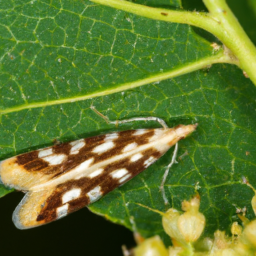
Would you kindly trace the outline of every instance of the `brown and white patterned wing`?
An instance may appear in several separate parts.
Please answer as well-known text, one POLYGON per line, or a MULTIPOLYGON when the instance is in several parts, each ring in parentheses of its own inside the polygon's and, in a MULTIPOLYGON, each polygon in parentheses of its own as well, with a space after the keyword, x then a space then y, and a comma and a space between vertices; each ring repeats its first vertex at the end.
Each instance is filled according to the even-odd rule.
POLYGON ((13 215, 13 220, 17 228, 22 229, 31 228, 40 225, 45 224, 63 217, 88 205, 96 201, 109 192, 131 179, 146 168, 162 155, 157 151, 150 150, 146 150, 142 152, 135 154, 132 158, 130 157, 118 160, 107 166, 97 169, 89 175, 84 177, 80 177, 76 179, 69 180, 55 186, 46 189, 42 187, 27 193, 16 209, 13 215))
POLYGON ((160 129, 127 131, 98 136, 59 145, 17 156, 3 161, 0 166, 0 176, 3 183, 21 190, 29 190, 13 214, 13 221, 18 228, 23 229, 34 227, 51 222, 94 202, 107 193, 131 179, 154 162, 166 152, 170 147, 196 129, 194 125, 176 127, 172 129, 160 129))

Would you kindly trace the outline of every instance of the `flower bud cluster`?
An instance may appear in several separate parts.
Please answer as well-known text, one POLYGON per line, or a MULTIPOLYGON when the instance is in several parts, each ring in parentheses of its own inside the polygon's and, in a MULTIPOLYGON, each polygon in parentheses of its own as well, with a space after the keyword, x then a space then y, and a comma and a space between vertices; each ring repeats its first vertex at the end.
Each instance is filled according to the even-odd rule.
MULTIPOLYGON (((227 236, 224 231, 217 230, 214 234, 214 239, 208 238, 200 239, 205 227, 205 216, 199 212, 200 201, 200 197, 197 195, 189 201, 182 201, 182 210, 185 212, 180 212, 173 208, 164 213, 161 213, 162 217, 162 224, 165 231, 171 239, 173 245, 167 249, 161 240, 159 236, 156 236, 145 240, 134 249, 134 256, 180 256, 178 255, 194 256, 256 256, 256 219, 250 222, 244 215, 242 216, 238 215, 243 223, 243 227, 236 222, 232 223, 231 230, 232 237, 227 236)), ((256 195, 251 199, 252 207, 256 215, 256 195)))

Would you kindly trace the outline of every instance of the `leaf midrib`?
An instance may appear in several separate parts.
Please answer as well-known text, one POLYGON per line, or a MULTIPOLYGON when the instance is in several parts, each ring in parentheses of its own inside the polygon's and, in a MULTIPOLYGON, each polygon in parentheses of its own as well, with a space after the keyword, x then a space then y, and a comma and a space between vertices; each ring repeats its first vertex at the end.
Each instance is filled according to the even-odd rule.
POLYGON ((153 75, 149 77, 131 82, 120 84, 114 87, 100 91, 82 95, 82 96, 71 97, 49 101, 45 101, 34 103, 30 103, 12 107, 1 110, 0 114, 6 114, 21 111, 27 109, 41 108, 49 106, 57 105, 81 101, 111 94, 121 92, 142 86, 144 85, 153 83, 183 75, 203 68, 211 64, 229 62, 229 57, 225 55, 222 49, 219 53, 190 63, 185 65, 179 66, 169 71, 158 74, 153 75))

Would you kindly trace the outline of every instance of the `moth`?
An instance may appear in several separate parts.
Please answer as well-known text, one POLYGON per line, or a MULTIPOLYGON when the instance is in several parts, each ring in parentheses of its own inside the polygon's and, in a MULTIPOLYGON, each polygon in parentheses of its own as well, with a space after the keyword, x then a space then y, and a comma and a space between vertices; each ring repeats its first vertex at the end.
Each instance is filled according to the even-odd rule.
MULTIPOLYGON (((35 227, 52 222, 80 209, 96 201, 114 189, 122 185, 147 168, 163 155, 167 150, 179 141, 195 130, 197 124, 193 125, 180 125, 173 128, 168 128, 165 124, 163 128, 130 130, 111 133, 64 143, 22 154, 5 160, 0 163, 0 181, 7 186, 22 191, 26 194, 13 213, 13 222, 18 229, 26 229, 35 227)), ((134 120, 143 120, 140 118, 135 118, 134 120)), ((151 116, 150 118, 145 120, 152 120, 151 116)))

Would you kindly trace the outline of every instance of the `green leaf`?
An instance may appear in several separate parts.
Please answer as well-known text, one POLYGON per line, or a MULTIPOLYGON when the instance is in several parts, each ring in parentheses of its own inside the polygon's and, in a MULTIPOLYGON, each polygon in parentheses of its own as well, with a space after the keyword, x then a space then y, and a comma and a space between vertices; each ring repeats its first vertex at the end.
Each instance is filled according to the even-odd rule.
MULTIPOLYGON (((200 186, 199 193, 201 197, 201 212, 206 216, 207 224, 204 235, 210 235, 217 229, 229 231, 231 223, 239 220, 236 213, 236 207, 247 207, 247 218, 254 218, 250 202, 254 192, 241 182, 244 175, 252 185, 256 187, 255 169, 256 165, 255 151, 256 135, 253 128, 256 124, 255 113, 256 90, 250 80, 245 78, 240 70, 235 66, 220 64, 187 74, 196 64, 217 56, 209 42, 201 37, 189 26, 146 19, 132 14, 94 4, 89 1, 73 1, 69 0, 55 1, 35 1, 15 0, 11 2, 1 2, 0 29, 0 71, 1 117, 0 130, 1 160, 21 153, 52 145, 54 140, 67 141, 113 131, 149 127, 160 127, 153 122, 144 123, 136 122, 119 126, 109 125, 89 108, 92 104, 102 113, 114 121, 137 116, 155 116, 163 118, 169 125, 199 123, 198 129, 188 138, 179 143, 178 163, 172 167, 165 186, 170 206, 181 210, 181 202, 192 197, 196 192, 195 186, 200 186), (171 79, 161 80, 162 74, 168 74, 171 79), (173 74, 182 74, 178 77, 171 78, 173 74)), ((133 217, 137 231, 147 237, 160 234, 168 244, 170 240, 164 233, 161 223, 161 216, 136 204, 139 203, 162 211, 166 210, 159 188, 165 168, 171 160, 172 149, 155 164, 123 186, 110 193, 102 199, 90 206, 91 210, 127 227, 132 228, 131 217, 133 217)), ((0 184, 0 196, 7 194, 9 190, 0 184)), ((177 7, 178 1, 173 1, 169 8, 177 7)), ((162 1, 161 4, 167 5, 169 1, 162 1)))

